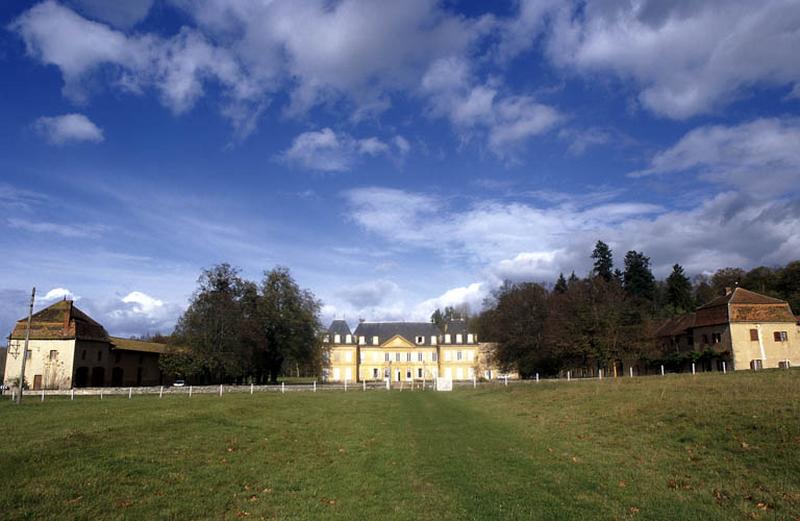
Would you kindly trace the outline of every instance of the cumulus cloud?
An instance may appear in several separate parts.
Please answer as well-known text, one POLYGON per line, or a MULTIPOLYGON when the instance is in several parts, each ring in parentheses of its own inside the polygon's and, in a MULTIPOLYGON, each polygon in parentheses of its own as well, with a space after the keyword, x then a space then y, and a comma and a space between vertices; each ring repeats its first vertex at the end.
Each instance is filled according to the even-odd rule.
POLYGON ((356 309, 361 309, 374 307, 384 303, 387 299, 395 298, 400 288, 396 283, 390 280, 379 279, 379 280, 366 281, 344 288, 341 292, 343 299, 356 309))
POLYGON ((114 85, 129 93, 141 93, 146 87, 153 87, 159 92, 162 102, 177 114, 188 110, 203 93, 203 82, 211 78, 222 85, 227 99, 223 110, 237 129, 249 130, 252 122, 239 108, 245 105, 252 106, 251 112, 259 110, 263 88, 251 80, 243 71, 236 58, 229 50, 215 46, 198 31, 185 27, 168 40, 152 34, 129 36, 104 24, 88 20, 69 9, 51 0, 47 0, 33 7, 18 17, 10 27, 20 35, 25 43, 28 54, 44 63, 57 66, 64 80, 64 94, 77 102, 86 102, 89 96, 86 80, 102 69, 113 78, 114 85))
POLYGON ((421 80, 420 91, 429 101, 433 115, 447 118, 462 137, 468 139, 476 135, 486 140, 488 148, 497 156, 503 158, 513 158, 519 147, 532 137, 540 135, 552 129, 563 120, 563 116, 554 108, 538 102, 530 95, 512 95, 501 93, 499 87, 490 82, 480 83, 473 76, 470 65, 464 58, 448 57, 434 62, 421 80))
POLYGON ((96 314, 95 318, 104 325, 110 334, 121 336, 141 335, 145 333, 167 333, 171 332, 182 310, 178 306, 139 291, 133 291, 118 299, 97 301, 90 304, 91 309, 96 314))
POLYGON ((669 118, 684 119, 697 114, 710 112, 746 94, 751 86, 785 86, 790 88, 800 83, 800 64, 793 49, 800 47, 800 34, 796 30, 800 22, 800 5, 793 1, 777 0, 754 2, 747 0, 720 0, 697 2, 652 0, 637 2, 614 0, 603 2, 571 2, 554 13, 547 45, 549 55, 555 63, 582 74, 610 73, 635 81, 639 100, 647 109, 669 118))
POLYGON ((73 113, 59 116, 51 117, 44 116, 37 119, 33 124, 34 129, 50 143, 59 145, 69 143, 87 142, 98 143, 104 141, 104 135, 102 130, 88 118, 84 114, 73 113))
POLYGON ((357 139, 345 133, 337 133, 328 127, 321 130, 305 132, 295 137, 290 148, 283 152, 280 157, 285 162, 309 169, 325 172, 341 172, 350 170, 362 157, 391 156, 396 152, 398 157, 406 154, 410 146, 403 136, 395 136, 389 144, 376 137, 357 139))
POLYGON ((110 2, 106 0, 70 0, 68 1, 91 18, 95 18, 120 28, 127 29, 135 25, 146 18, 153 4, 153 0, 119 0, 110 2))
POLYGON ((54 288, 50 290, 43 296, 38 299, 48 303, 53 301, 66 299, 71 300, 79 300, 81 297, 76 296, 68 289, 58 287, 60 288, 54 288))
POLYGON ((714 125, 704 126, 691 130, 673 146, 656 154, 652 159, 649 168, 630 174, 635 177, 687 172, 697 173, 704 178, 746 190, 754 196, 770 196, 795 191, 800 179, 800 119, 760 119, 734 126, 714 125))
POLYGON ((454 256, 481 271, 486 281, 511 280, 554 280, 560 271, 587 272, 590 266, 589 253, 598 238, 608 242, 617 252, 618 262, 628 249, 642 250, 652 257, 657 273, 665 274, 673 262, 681 262, 690 273, 736 264, 744 266, 780 264, 793 259, 800 244, 796 231, 800 218, 800 202, 763 200, 734 192, 714 194, 691 210, 669 209, 642 201, 606 201, 602 198, 582 197, 545 206, 505 201, 478 201, 465 208, 451 208, 446 201, 431 195, 376 188, 346 192, 350 218, 366 230, 392 243, 430 251, 441 256, 454 256), (407 205, 384 214, 384 209, 395 205, 381 205, 382 201, 409 201, 407 205))

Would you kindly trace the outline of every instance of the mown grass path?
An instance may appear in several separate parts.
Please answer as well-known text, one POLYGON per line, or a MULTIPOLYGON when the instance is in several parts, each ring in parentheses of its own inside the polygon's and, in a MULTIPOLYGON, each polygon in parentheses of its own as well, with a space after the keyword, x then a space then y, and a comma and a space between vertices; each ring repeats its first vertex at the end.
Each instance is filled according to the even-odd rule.
POLYGON ((5 519, 428 519, 439 521, 461 519, 800 519, 800 371, 764 372, 759 374, 709 375, 562 383, 457 390, 451 393, 362 391, 249 395, 112 398, 52 399, 43 404, 32 398, 20 408, 0 401, 0 419, 4 433, 0 456, 4 480, 0 494, 0 514, 5 519))

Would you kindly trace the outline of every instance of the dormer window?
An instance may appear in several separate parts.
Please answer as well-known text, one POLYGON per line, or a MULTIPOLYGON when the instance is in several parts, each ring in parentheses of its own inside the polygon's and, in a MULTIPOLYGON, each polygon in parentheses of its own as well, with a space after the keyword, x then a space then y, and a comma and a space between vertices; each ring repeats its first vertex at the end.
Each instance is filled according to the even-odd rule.
POLYGON ((422 343, 423 345, 425 340, 424 336, 417 336, 416 339, 416 344, 421 345, 422 343))
POLYGON ((451 343, 451 335, 449 334, 445 334, 444 337, 444 343, 448 344, 451 343))
POLYGON ((339 334, 335 334, 334 337, 334 343, 338 344, 341 343, 341 335, 339 334))
POLYGON ((463 335, 461 334, 456 334, 456 343, 460 344, 463 343, 463 335))
POLYGON ((366 345, 366 337, 364 336, 359 336, 359 340, 358 341, 360 345, 366 345))
POLYGON ((437 337, 435 336, 431 336, 431 345, 437 345, 437 337))
POLYGON ((373 335, 372 340, 373 345, 379 345, 379 338, 378 336, 374 336, 373 335))
POLYGON ((467 337, 467 343, 471 344, 475 342, 474 335, 472 334, 468 334, 467 337))
POLYGON ((346 334, 346 343, 348 344, 352 343, 352 335, 348 334, 347 336, 346 334))

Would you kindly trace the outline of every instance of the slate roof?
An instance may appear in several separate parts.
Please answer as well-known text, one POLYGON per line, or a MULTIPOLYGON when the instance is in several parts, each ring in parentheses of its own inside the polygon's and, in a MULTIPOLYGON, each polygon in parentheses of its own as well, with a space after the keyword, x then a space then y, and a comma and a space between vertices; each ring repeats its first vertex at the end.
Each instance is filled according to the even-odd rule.
MULTIPOLYGON (((61 300, 36 313, 32 316, 31 325, 30 340, 62 340, 73 339, 93 341, 109 342, 109 337, 104 327, 75 306, 72 300, 61 300)), ((18 340, 24 340, 27 327, 27 316, 17 322, 11 334, 11 339, 18 340)))
POLYGON ((431 345, 431 337, 438 337, 442 335, 442 331, 434 324, 429 322, 361 322, 356 329, 354 334, 356 337, 365 336, 368 344, 372 346, 372 338, 378 335, 380 344, 397 335, 401 336, 412 343, 416 343, 416 337, 420 336, 424 337, 424 341, 422 345, 431 345))
POLYGON ((444 333, 453 335, 460 334, 465 335, 468 333, 466 320, 461 319, 455 319, 449 321, 445 323, 444 329, 444 333))
POLYGON ((347 335, 351 335, 351 331, 348 324, 343 320, 334 320, 331 324, 328 330, 329 335, 333 336, 334 334, 338 334, 344 337, 347 335))

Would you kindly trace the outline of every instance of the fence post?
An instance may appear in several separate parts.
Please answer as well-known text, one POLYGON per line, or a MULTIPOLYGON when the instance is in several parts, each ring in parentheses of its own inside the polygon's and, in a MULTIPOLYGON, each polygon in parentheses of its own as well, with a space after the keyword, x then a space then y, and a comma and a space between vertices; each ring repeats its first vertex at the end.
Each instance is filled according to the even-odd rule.
POLYGON ((223 393, 223 386, 224 385, 220 384, 219 391, 219 396, 222 397, 223 393))
POLYGON ((571 371, 568 371, 567 374, 567 381, 569 382, 571 379, 571 371))
POLYGON ((600 379, 600 381, 603 377, 603 369, 599 369, 598 374, 598 379, 600 379))
POLYGON ((254 384, 251 382, 250 390, 250 394, 253 395, 254 391, 254 384))
POLYGON ((363 391, 366 391, 366 380, 362 381, 362 383, 363 391))
POLYGON ((386 390, 390 390, 390 379, 388 378, 385 379, 386 383, 386 390))
POLYGON ((12 390, 12 402, 16 402, 16 390, 12 390))
POLYGON ((629 372, 631 379, 634 375, 633 374, 633 367, 629 367, 629 372))
POLYGON ((101 389, 100 396, 101 402, 103 399, 104 391, 101 389))
POLYGON ((128 398, 131 399, 132 397, 132 387, 129 387, 129 394, 128 398))
POLYGON ((74 400, 74 388, 72 388, 71 391, 71 398, 69 399, 74 400))
POLYGON ((723 373, 724 374, 726 374, 727 370, 726 369, 726 362, 724 361, 722 361, 723 373))
POLYGON ((285 393, 285 382, 281 382, 281 392, 284 393, 285 393))
POLYGON ((535 378, 537 383, 538 381, 539 383, 539 373, 536 373, 535 378))
POLYGON ((163 395, 163 386, 160 387, 159 398, 161 399, 163 395))
POLYGON ((41 394, 41 401, 43 402, 45 398, 45 393, 44 389, 42 389, 41 394))
POLYGON ((188 396, 191 397, 192 395, 192 388, 191 384, 189 388, 189 392, 188 396))
POLYGON ((505 386, 508 386, 508 375, 504 375, 505 386))
POLYGON ((316 379, 313 383, 313 392, 316 392, 317 390, 317 383, 316 379))
POLYGON ((477 386, 477 380, 475 375, 473 373, 473 388, 475 389, 477 386))
POLYGON ((347 384, 348 380, 346 377, 344 380, 344 390, 346 393, 347 389, 347 384))
POLYGON ((692 374, 695 375, 696 373, 695 363, 693 361, 692 366, 692 374))
POLYGON ((665 374, 664 366, 663 363, 660 367, 661 375, 664 376, 665 374))

